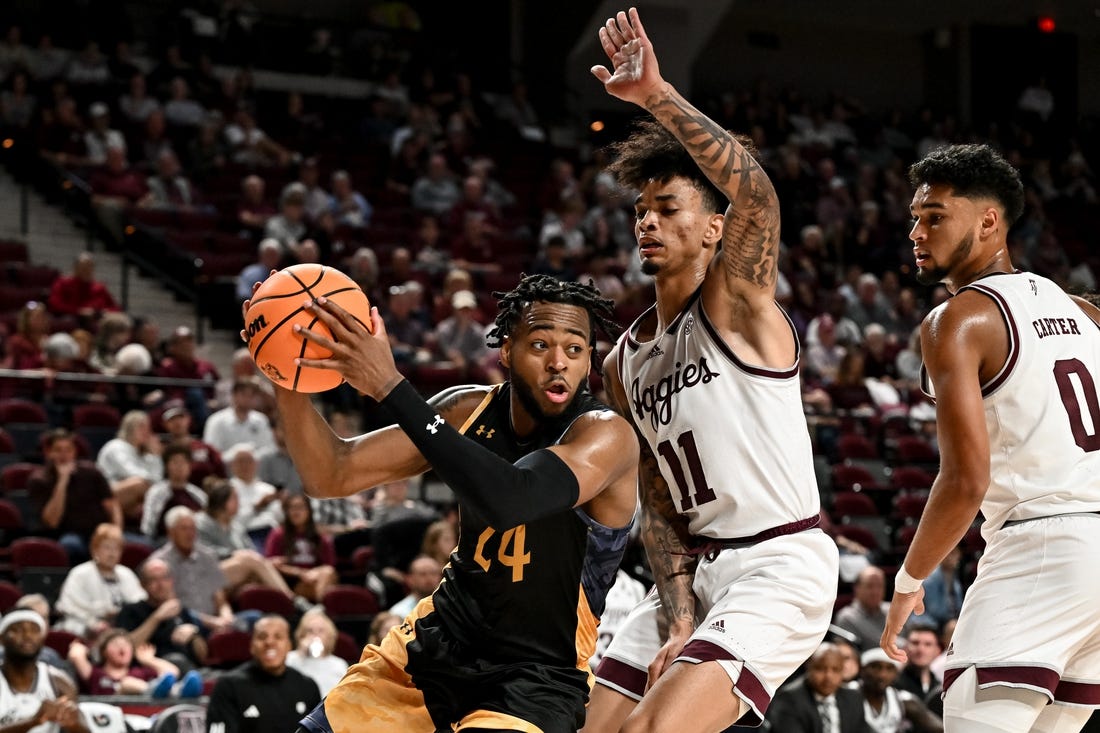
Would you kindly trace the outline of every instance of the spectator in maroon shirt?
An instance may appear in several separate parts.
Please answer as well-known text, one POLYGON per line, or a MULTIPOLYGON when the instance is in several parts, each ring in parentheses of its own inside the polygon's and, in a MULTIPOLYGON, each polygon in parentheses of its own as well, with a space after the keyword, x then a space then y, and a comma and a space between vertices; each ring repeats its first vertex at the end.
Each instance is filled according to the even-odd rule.
POLYGON ((207 400, 213 398, 213 388, 219 377, 216 367, 207 360, 196 357, 196 346, 193 331, 185 326, 178 326, 167 341, 165 349, 167 355, 156 370, 156 376, 178 379, 190 379, 203 380, 209 383, 209 388, 192 387, 168 388, 169 396, 176 399, 183 399, 192 415, 200 425, 204 423, 209 411, 207 400))
POLYGON ((162 421, 167 432, 166 446, 170 444, 183 444, 189 446, 191 463, 189 480, 193 485, 202 486, 205 478, 212 475, 222 478, 226 478, 226 470, 219 451, 191 433, 191 416, 182 400, 173 400, 168 402, 162 414, 162 421))
POLYGON ((43 347, 51 329, 51 319, 45 305, 36 301, 28 301, 17 315, 15 332, 7 340, 7 352, 4 359, 5 365, 13 369, 38 369, 44 365, 43 347))
POLYGON ((88 540, 100 523, 111 523, 122 527, 122 515, 120 506, 103 474, 90 462, 77 461, 76 443, 73 434, 64 429, 56 429, 46 436, 44 448, 46 460, 45 466, 32 473, 28 479, 27 488, 30 501, 47 532, 59 536, 59 541, 69 554, 70 561, 75 564, 88 559, 88 540))
POLYGON ((77 256, 74 262, 72 275, 58 277, 53 283, 48 301, 49 308, 54 313, 60 315, 74 315, 90 318, 96 318, 105 311, 120 311, 119 306, 105 285, 95 279, 95 261, 92 253, 84 252, 77 256))
POLYGON ((266 184, 263 178, 254 174, 243 178, 241 186, 241 198, 236 212, 240 226, 258 237, 263 234, 267 221, 277 213, 273 205, 265 199, 266 184))
POLYGON ((129 166, 124 148, 110 145, 107 149, 105 164, 94 171, 89 178, 89 184, 92 190, 92 203, 100 222, 117 244, 122 242, 126 210, 147 194, 146 177, 129 166))

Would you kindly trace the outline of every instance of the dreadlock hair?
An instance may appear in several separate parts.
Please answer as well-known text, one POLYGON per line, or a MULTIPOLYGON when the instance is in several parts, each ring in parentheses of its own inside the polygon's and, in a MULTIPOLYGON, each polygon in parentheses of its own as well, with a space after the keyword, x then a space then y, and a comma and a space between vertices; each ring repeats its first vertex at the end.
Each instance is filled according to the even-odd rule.
POLYGON ((1024 189, 1018 171, 1003 157, 987 144, 961 144, 935 150, 909 168, 909 182, 916 188, 924 184, 935 185, 945 185, 951 188, 953 195, 969 199, 980 198, 992 198, 1002 205, 1007 226, 1011 227, 1021 214, 1024 207, 1024 189))
POLYGON ((614 340, 620 331, 619 326, 612 320, 614 312, 614 301, 603 297, 593 283, 565 282, 548 275, 522 275, 519 283, 513 290, 505 292, 493 291, 493 296, 498 299, 498 314, 486 338, 487 346, 497 348, 513 333, 525 309, 534 302, 560 303, 582 307, 588 312, 591 327, 589 343, 592 348, 592 369, 602 374, 602 363, 596 352, 597 328, 614 340))
MULTIPOLYGON (((724 213, 729 204, 727 199, 707 177, 680 141, 660 123, 652 119, 637 121, 628 139, 612 144, 609 148, 613 161, 607 168, 621 184, 640 191, 650 179, 665 182, 675 177, 682 177, 689 180, 702 195, 704 205, 714 213, 724 213)), ((756 153, 755 147, 749 137, 730 133, 751 155, 756 153)))

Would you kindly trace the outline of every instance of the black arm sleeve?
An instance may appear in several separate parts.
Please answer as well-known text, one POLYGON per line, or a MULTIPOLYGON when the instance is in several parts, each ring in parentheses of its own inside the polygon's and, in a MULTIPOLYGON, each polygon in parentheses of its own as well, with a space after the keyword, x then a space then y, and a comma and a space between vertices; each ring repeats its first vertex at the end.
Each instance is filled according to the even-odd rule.
POLYGON ((557 455, 546 449, 537 450, 511 464, 483 446, 467 438, 445 422, 423 399, 407 380, 403 380, 381 402, 439 475, 452 489, 463 505, 494 527, 503 530, 573 507, 578 499, 580 490, 576 475, 557 455))

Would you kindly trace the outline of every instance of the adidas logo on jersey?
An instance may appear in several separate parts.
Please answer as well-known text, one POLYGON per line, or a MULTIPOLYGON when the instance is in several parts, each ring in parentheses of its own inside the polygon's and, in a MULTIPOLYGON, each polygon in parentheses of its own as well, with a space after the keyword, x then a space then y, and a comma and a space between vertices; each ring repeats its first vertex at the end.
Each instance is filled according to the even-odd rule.
POLYGON ((711 624, 707 629, 710 630, 717 631, 724 634, 726 631, 723 619, 719 619, 711 624))
POLYGON ((647 357, 647 360, 657 356, 663 356, 665 352, 660 349, 659 345, 655 345, 650 351, 647 357))

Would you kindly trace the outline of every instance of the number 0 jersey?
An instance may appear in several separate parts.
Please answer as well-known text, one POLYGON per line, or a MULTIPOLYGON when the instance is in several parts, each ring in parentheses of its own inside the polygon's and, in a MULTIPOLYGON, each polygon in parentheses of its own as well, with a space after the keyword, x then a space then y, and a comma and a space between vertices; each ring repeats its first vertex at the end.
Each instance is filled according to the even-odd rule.
POLYGON ((677 508, 685 515, 693 535, 715 538, 738 538, 818 516, 820 505, 809 435, 802 405, 796 343, 796 362, 787 370, 775 370, 744 364, 724 341, 703 310, 700 287, 668 328, 646 344, 637 342, 638 328, 654 308, 641 315, 618 341, 618 368, 632 420, 656 457, 677 508))
MULTIPOLYGON (((1008 521, 1100 510, 1100 410, 1096 380, 1100 379, 1100 329, 1057 284, 1030 272, 987 276, 961 289, 979 292, 994 300, 1005 322, 1009 343, 1008 356, 1000 372, 981 388, 989 437, 991 480, 981 508, 986 519, 982 531, 987 536, 1008 521)), ((925 392, 934 397, 931 383, 922 371, 925 392)))
MULTIPOLYGON (((499 663, 522 662, 578 667, 587 685, 587 660, 595 650, 597 621, 625 550, 630 527, 606 528, 577 508, 565 511, 516 527, 493 527, 465 508, 461 509, 459 544, 444 572, 444 579, 433 597, 436 610, 457 641, 476 651, 481 658, 499 663)), ((521 443, 512 431, 510 419, 510 385, 506 383, 495 388, 467 420, 462 432, 512 463, 530 452, 556 444, 578 417, 590 411, 609 410, 588 393, 581 393, 563 416, 546 422, 540 432, 521 443)))

